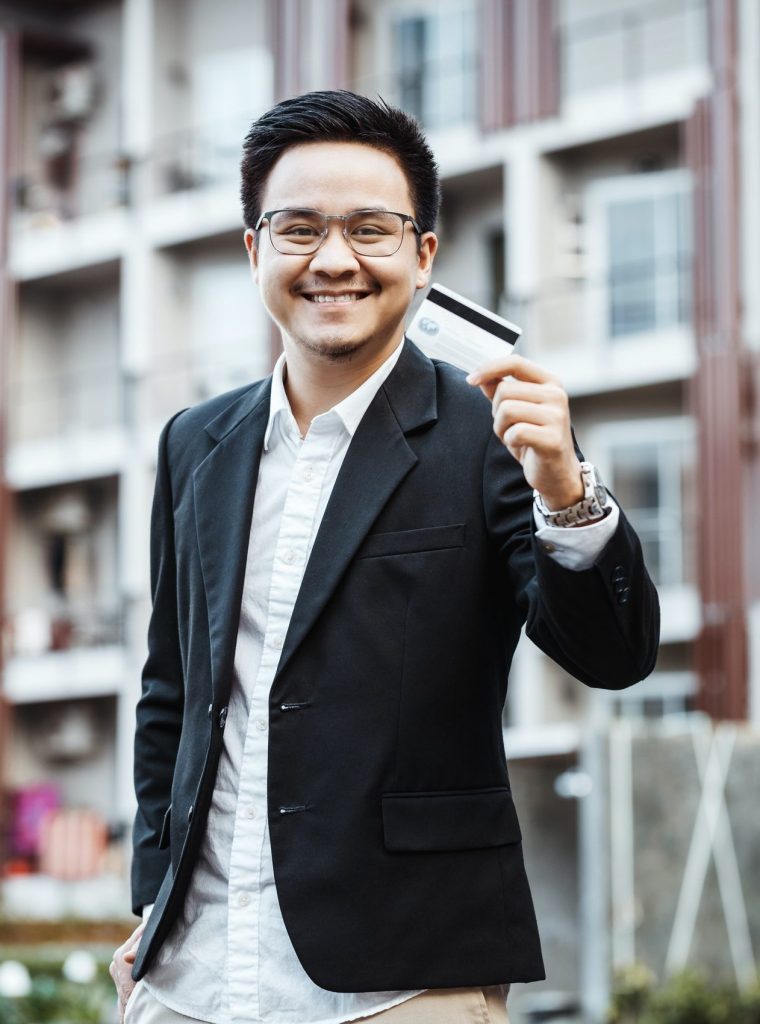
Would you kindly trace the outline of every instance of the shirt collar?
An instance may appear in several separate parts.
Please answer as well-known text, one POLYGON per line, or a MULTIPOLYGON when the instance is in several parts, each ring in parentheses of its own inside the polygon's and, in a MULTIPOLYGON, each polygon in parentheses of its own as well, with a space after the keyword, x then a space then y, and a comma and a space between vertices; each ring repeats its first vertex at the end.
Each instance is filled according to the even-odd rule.
MULTIPOLYGON (((374 397, 395 366, 401 354, 404 342, 403 337, 401 342, 391 354, 372 375, 353 392, 329 410, 315 417, 315 421, 331 415, 337 415, 351 438, 352 437, 374 397)), ((272 429, 278 415, 282 415, 295 422, 284 387, 283 374, 285 366, 285 354, 283 351, 278 358, 273 369, 269 416, 264 437, 264 450, 268 451, 272 429)))

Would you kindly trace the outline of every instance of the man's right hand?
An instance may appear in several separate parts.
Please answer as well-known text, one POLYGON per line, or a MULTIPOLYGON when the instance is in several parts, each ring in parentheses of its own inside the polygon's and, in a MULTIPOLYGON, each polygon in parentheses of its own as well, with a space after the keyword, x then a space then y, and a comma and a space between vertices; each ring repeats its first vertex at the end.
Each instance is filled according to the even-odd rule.
POLYGON ((109 971, 117 990, 119 1005, 119 1023, 123 1024, 126 1004, 136 984, 131 975, 131 970, 135 960, 140 941, 146 922, 142 921, 128 939, 119 947, 115 951, 109 967, 109 971))

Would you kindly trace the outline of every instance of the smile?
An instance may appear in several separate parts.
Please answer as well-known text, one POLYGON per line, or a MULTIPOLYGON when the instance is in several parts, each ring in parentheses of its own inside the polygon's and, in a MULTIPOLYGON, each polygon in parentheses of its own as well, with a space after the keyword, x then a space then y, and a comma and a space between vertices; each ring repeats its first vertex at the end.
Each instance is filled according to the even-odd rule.
POLYGON ((353 303, 367 297, 368 293, 343 293, 341 294, 305 294, 304 296, 308 301, 321 304, 344 304, 353 303))

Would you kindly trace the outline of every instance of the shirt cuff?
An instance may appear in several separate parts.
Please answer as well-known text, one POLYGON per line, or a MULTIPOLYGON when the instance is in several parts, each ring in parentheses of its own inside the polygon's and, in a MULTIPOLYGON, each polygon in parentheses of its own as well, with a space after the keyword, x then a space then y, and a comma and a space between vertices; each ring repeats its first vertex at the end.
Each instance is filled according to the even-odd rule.
POLYGON ((147 922, 155 903, 143 905, 142 912, 142 919, 143 923, 147 922))
POLYGON ((554 560, 564 568, 579 571, 590 568, 617 529, 620 511, 619 507, 612 497, 608 495, 608 502, 612 510, 605 518, 582 527, 560 527, 548 525, 534 503, 533 510, 536 527, 536 537, 543 550, 554 560))

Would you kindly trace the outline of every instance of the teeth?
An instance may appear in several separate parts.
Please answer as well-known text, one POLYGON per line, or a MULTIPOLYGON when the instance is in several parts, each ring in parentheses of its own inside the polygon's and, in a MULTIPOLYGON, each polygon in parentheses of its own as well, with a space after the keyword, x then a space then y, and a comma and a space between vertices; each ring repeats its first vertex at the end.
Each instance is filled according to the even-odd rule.
POLYGON ((311 295, 307 297, 312 301, 320 303, 346 303, 358 301, 359 296, 355 293, 347 293, 340 295, 311 295))

